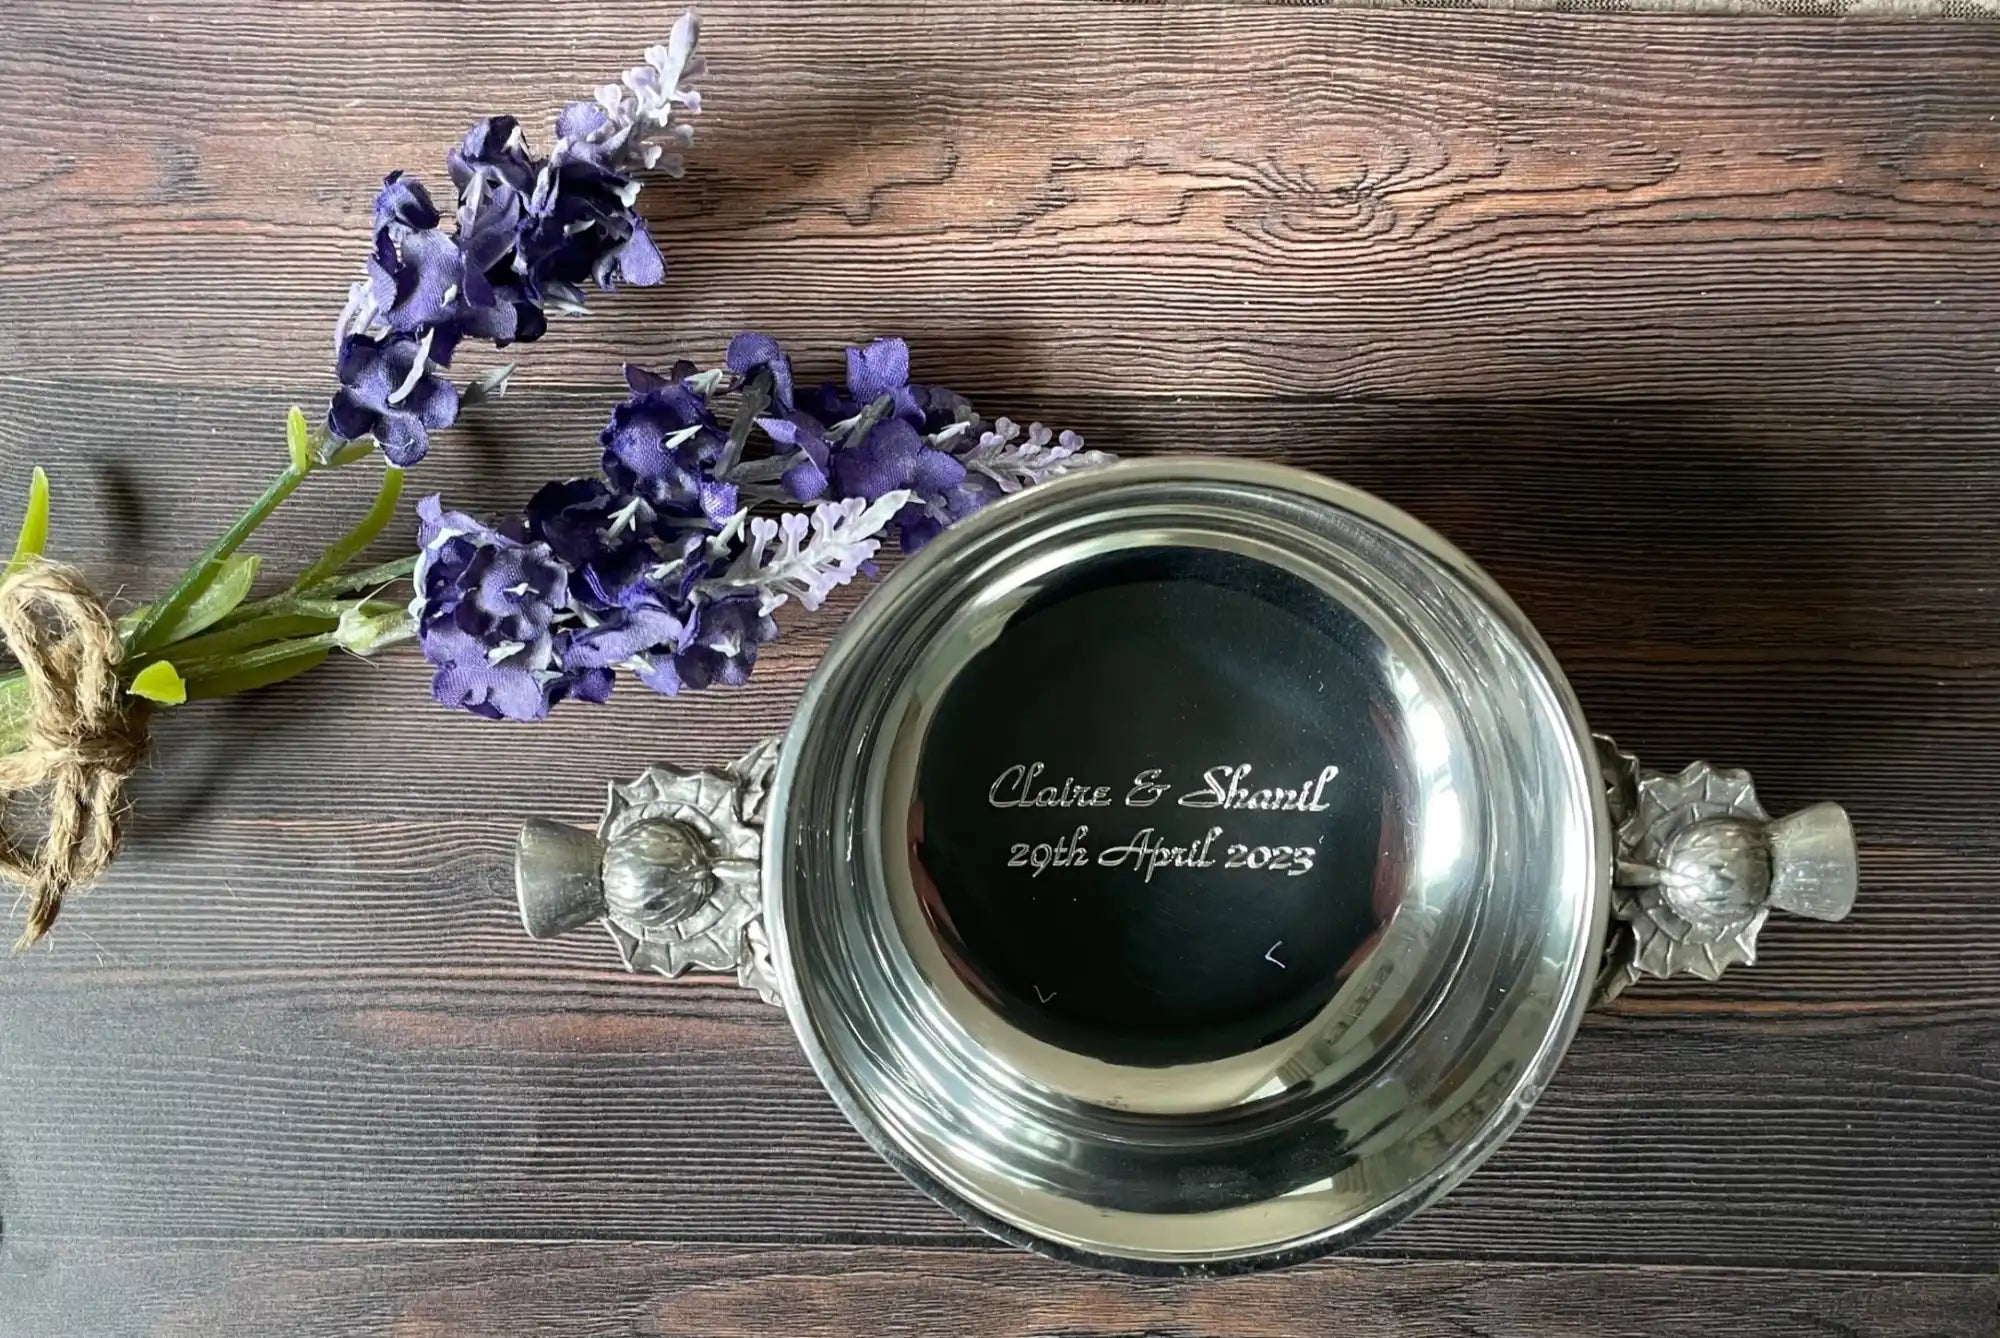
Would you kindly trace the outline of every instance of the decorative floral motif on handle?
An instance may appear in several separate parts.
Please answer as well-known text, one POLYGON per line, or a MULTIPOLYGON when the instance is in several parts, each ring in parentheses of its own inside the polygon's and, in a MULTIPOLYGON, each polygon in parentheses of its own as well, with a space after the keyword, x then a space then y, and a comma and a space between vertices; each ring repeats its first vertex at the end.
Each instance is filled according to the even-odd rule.
POLYGON ((555 936, 602 918, 627 969, 676 977, 691 969, 736 973, 740 983, 773 1004, 780 1002, 763 923, 759 866, 769 783, 778 759, 778 740, 772 737, 720 772, 654 767, 629 784, 612 784, 597 836, 538 818, 523 827, 517 847, 517 889, 524 925, 535 938, 555 936))
POLYGON ((1841 920, 1852 907, 1859 875, 1854 840, 1847 814, 1835 804, 1819 804, 1773 821, 1757 799, 1750 774, 1696 761, 1675 776, 1647 772, 1610 740, 1599 735, 1599 749, 1616 836, 1617 860, 1612 893, 1613 929, 1597 994, 1606 1001, 1640 978, 1688 975, 1714 981, 1729 965, 1755 963, 1757 937, 1773 908, 1821 920, 1841 920))

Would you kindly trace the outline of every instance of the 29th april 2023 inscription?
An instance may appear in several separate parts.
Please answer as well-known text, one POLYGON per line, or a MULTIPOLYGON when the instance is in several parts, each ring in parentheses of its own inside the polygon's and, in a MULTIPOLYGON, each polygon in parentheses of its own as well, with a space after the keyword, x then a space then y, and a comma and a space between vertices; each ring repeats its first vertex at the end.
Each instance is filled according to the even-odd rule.
MULTIPOLYGON (((1052 842, 1011 842, 1008 868, 1028 867, 1037 878, 1047 870, 1087 866, 1130 869, 1148 883, 1161 867, 1246 869, 1300 876, 1313 869, 1318 844, 1270 845, 1228 841, 1225 826, 1211 825, 1197 840, 1169 843, 1154 826, 1143 827, 1116 844, 1091 852, 1089 824, 1078 824, 1072 832, 1052 842)), ((1067 776, 1056 785, 1041 784, 1044 763, 1017 763, 1003 770, 988 790, 988 803, 995 808, 1108 808, 1121 801, 1124 808, 1148 809, 1166 798, 1175 787, 1157 767, 1136 774, 1120 801, 1113 800, 1113 787, 1084 785, 1067 776)), ((1202 771, 1201 785, 1172 799, 1178 808, 1316 813, 1330 810, 1325 790, 1339 775, 1338 765, 1326 764, 1312 781, 1296 785, 1253 788, 1249 783, 1254 764, 1222 764, 1202 771)))

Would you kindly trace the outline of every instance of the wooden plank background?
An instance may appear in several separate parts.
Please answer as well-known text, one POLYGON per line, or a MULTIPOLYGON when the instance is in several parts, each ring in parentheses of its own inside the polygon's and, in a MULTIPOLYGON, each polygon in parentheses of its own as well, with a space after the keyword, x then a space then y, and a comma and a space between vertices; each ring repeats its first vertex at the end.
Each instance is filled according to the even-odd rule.
MULTIPOLYGON (((289 687, 163 718, 120 869, 38 952, 0 964, 0 1335, 921 1334, 1953 1334, 2000 1333, 2000 458, 2000 27, 945 0, 925 3, 710 4, 708 104, 688 177, 644 197, 672 273, 528 351, 514 397, 450 436, 412 481, 473 509, 515 506, 541 478, 590 469, 621 359, 714 358, 735 328, 768 328, 825 371, 845 340, 905 332, 922 376, 1125 452, 1223 449, 1325 469, 1413 509, 1488 565, 1546 632, 1594 721, 1660 765, 1700 755, 1753 768, 1773 806, 1845 800, 1864 840, 1864 897, 1844 926, 1774 924, 1762 964, 1717 984, 1643 987, 1592 1019, 1519 1136, 1444 1204, 1352 1256, 1268 1277, 1204 1284, 1102 1279, 992 1246, 931 1205, 870 1155, 816 1086, 780 1016, 720 981, 627 978, 600 939, 530 944, 511 911, 510 837, 528 813, 589 819, 603 781, 654 760, 721 761, 780 724, 846 604, 796 622, 747 690, 667 703, 635 693, 529 728, 438 713, 414 656, 332 665, 289 687)), ((0 49, 0 510, 15 512, 32 462, 54 474, 58 546, 111 590, 157 590, 278 464, 283 407, 325 394, 329 323, 365 253, 372 182, 395 166, 443 179, 441 152, 477 114, 510 109, 535 126, 666 32, 675 9, 651 2, 8 0, 0 49)), ((360 472, 315 483, 255 546, 287 572, 372 486, 360 472)))

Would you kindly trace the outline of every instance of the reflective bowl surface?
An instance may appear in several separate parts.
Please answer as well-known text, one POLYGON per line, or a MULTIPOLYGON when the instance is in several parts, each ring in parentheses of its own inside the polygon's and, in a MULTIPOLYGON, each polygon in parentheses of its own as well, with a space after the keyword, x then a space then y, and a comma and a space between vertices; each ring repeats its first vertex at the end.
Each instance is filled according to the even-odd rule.
POLYGON ((1277 1264, 1356 1243, 1431 1201, 1475 1167, 1518 1123, 1553 1070, 1583 1011, 1607 921, 1610 833, 1592 742, 1569 688, 1525 618, 1485 575, 1436 534, 1375 498, 1298 470, 1201 456, 1121 463, 1017 494, 952 527, 886 581, 839 636, 802 700, 781 753, 765 849, 766 917, 787 1011, 819 1075, 858 1130, 915 1183, 970 1221, 1043 1253, 1133 1272, 1223 1271, 1277 1264))

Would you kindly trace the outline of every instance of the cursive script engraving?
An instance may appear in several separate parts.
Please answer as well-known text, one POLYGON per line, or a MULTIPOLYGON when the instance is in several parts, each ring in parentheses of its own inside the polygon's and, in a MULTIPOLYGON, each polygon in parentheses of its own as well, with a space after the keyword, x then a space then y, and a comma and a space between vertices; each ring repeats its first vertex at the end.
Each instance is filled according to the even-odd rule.
POLYGON ((1114 803, 1109 786, 1085 786, 1066 776, 1060 785, 1036 786, 1044 768, 1044 763, 1036 762, 1031 764, 1014 764, 1004 770, 989 789, 988 801, 995 808, 1033 807, 1038 808, 1108 807, 1114 803))
MULTIPOLYGON (((1079 823, 1070 834, 1052 842, 1011 842, 1006 867, 1027 869, 1032 879, 1052 870, 1094 866, 1136 872, 1147 883, 1163 868, 1181 868, 1262 871, 1294 878, 1310 871, 1317 862, 1318 844, 1270 845, 1229 841, 1222 826, 1211 826, 1201 838, 1172 842, 1151 825, 1133 833, 1126 841, 1093 852, 1086 843, 1090 827, 1079 823)), ((1202 786, 1175 799, 1180 808, 1270 813, 1323 813, 1335 807, 1325 798, 1328 787, 1341 772, 1335 764, 1322 767, 1315 779, 1295 786, 1251 787, 1251 764, 1213 766, 1202 773, 1202 786)), ((999 809, 1064 809, 1113 807, 1112 787, 1082 783, 1066 775, 1059 784, 1043 784, 1043 762, 1011 763, 994 779, 987 793, 988 804, 999 809)), ((1138 771, 1123 798, 1124 808, 1150 808, 1174 790, 1162 767, 1138 771)))
POLYGON ((1089 830, 1087 825, 1078 825, 1072 834, 1053 843, 1034 844, 1023 842, 1012 843, 1007 867, 1027 867, 1032 870, 1031 877, 1038 877, 1049 868, 1073 867, 1089 864, 1089 853, 1083 842, 1089 830))
POLYGON ((1330 765, 1323 768, 1314 782, 1294 787, 1249 788, 1245 783, 1253 768, 1250 764, 1216 766, 1203 773, 1203 787, 1178 797, 1177 803, 1182 807, 1277 811, 1323 812, 1333 807, 1324 801, 1325 788, 1338 775, 1339 767, 1330 765))
POLYGON ((1136 776, 1125 800, 1127 807, 1147 807, 1158 801, 1172 788, 1170 784, 1160 781, 1161 769, 1155 768, 1143 771, 1136 776))
POLYGON ((1202 838, 1181 845, 1169 844, 1157 835, 1155 828, 1147 827, 1134 834, 1127 844, 1104 849, 1097 857, 1098 866, 1113 868, 1128 867, 1142 875, 1142 881, 1149 882, 1159 869, 1165 867, 1207 868, 1217 863, 1210 853, 1223 828, 1212 826, 1202 838))

